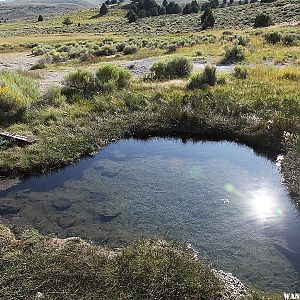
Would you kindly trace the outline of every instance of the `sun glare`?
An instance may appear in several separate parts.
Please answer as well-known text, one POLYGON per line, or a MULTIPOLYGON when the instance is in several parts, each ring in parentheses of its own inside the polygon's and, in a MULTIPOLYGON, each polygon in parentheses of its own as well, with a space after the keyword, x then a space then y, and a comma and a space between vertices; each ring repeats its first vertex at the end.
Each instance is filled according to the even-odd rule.
POLYGON ((268 189, 262 188, 252 192, 250 198, 250 204, 253 209, 254 212, 257 217, 263 220, 270 218, 281 216, 283 216, 283 210, 277 206, 277 194, 273 191, 268 189))

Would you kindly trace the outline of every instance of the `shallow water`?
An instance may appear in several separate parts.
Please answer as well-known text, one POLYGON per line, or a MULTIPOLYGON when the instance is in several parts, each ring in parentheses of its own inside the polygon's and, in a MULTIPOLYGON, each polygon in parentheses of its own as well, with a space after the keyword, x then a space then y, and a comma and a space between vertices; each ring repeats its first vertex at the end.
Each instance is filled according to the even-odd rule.
POLYGON ((229 142, 189 142, 183 143, 179 140, 167 139, 153 139, 148 141, 126 140, 110 145, 93 158, 84 159, 76 165, 68 167, 55 173, 27 179, 6 191, 0 191, 0 215, 19 225, 32 225, 44 233, 65 237, 70 236, 78 236, 114 246, 118 246, 138 237, 162 236, 166 238, 177 239, 188 242, 198 251, 200 255, 216 267, 232 273, 244 281, 264 289, 290 292, 299 290, 300 258, 300 215, 294 208, 281 179, 276 163, 254 153, 252 149, 229 142))

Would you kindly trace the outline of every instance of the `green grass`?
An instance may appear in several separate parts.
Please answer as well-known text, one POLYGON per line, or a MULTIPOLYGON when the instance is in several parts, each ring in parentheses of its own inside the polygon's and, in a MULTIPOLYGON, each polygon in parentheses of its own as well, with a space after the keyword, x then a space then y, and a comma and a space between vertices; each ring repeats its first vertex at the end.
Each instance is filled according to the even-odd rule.
POLYGON ((41 292, 44 300, 57 299, 61 300, 66 299, 146 299, 215 299, 223 290, 223 285, 215 276, 211 269, 196 258, 194 252, 182 244, 160 240, 138 241, 122 249, 114 251, 73 238, 65 240, 52 239, 41 235, 34 231, 30 230, 22 232, 17 238, 7 227, 0 225, 0 295, 1 299, 33 299, 41 292))
POLYGON ((8 126, 6 130, 36 136, 40 139, 36 144, 25 147, 14 145, 4 151, 0 151, 0 165, 1 173, 9 175, 27 174, 44 172, 52 168, 60 167, 79 159, 83 155, 93 152, 110 140, 134 135, 189 134, 197 136, 207 134, 225 138, 236 138, 244 142, 262 147, 267 151, 279 152, 283 146, 282 142, 284 130, 298 135, 300 131, 300 119, 299 70, 293 66, 279 69, 260 66, 255 68, 249 68, 247 78, 243 80, 230 75, 221 84, 202 90, 197 89, 190 91, 183 86, 175 86, 168 82, 133 82, 131 88, 97 96, 88 100, 80 98, 70 103, 58 101, 55 105, 43 104, 42 100, 28 110, 22 122, 8 126))

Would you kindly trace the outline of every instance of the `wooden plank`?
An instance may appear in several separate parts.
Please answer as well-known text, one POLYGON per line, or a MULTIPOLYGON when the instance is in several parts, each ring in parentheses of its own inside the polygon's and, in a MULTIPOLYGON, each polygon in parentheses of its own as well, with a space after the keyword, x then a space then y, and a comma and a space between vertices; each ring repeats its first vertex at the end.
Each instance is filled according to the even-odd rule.
POLYGON ((36 140, 37 139, 33 137, 29 137, 17 134, 12 133, 5 131, 0 131, 0 135, 6 138, 13 139, 17 141, 26 142, 24 143, 33 144, 36 140))

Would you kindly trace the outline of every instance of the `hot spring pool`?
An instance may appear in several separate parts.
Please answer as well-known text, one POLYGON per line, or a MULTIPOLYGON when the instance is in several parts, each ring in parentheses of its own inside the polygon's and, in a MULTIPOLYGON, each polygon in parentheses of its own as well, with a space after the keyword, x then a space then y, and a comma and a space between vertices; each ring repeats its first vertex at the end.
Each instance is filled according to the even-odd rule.
POLYGON ((258 155, 250 148, 229 142, 187 142, 171 139, 152 139, 147 141, 131 140, 124 140, 108 146, 93 158, 83 159, 77 164, 47 175, 27 179, 16 186, 0 193, 0 215, 16 225, 31 225, 44 233, 57 235, 61 237, 78 236, 114 246, 120 246, 128 241, 141 237, 161 236, 168 239, 177 239, 191 244, 207 262, 212 263, 215 267, 232 273, 247 283, 266 290, 289 291, 298 291, 300 284, 300 217, 288 195, 275 162, 258 155))

